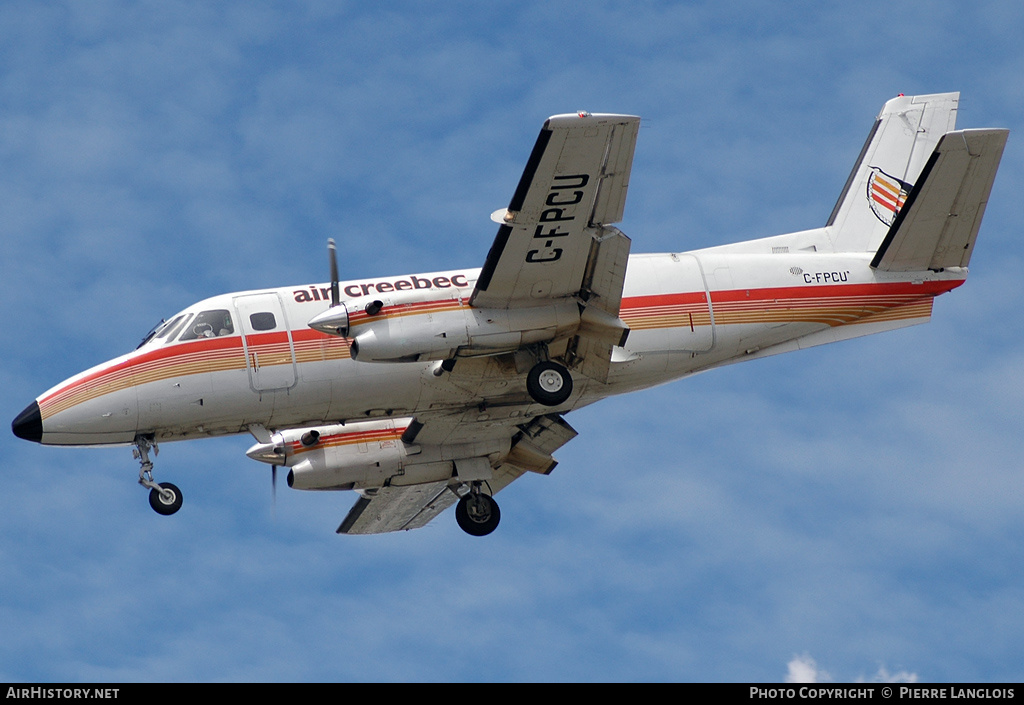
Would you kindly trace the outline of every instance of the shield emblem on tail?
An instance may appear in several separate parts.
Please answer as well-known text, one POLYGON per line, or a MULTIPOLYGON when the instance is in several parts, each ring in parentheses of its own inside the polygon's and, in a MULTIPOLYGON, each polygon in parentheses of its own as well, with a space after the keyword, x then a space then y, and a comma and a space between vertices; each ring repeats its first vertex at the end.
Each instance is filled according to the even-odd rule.
POLYGON ((890 227, 902 207, 912 186, 912 185, 888 174, 873 166, 867 184, 867 196, 870 207, 877 218, 890 227))

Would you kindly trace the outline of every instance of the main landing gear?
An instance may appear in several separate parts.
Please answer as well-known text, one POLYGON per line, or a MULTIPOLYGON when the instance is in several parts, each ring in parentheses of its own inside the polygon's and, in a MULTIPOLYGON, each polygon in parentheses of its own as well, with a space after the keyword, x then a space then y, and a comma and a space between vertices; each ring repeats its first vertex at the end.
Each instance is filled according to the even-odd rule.
POLYGON ((149 498, 150 506, 158 513, 162 515, 171 515, 175 513, 181 508, 183 501, 182 493, 177 486, 168 482, 158 484, 154 481, 152 473, 153 464, 149 457, 149 451, 152 447, 154 455, 158 455, 159 450, 157 445, 144 436, 137 436, 134 442, 135 448, 133 452, 134 457, 140 461, 141 468, 138 483, 150 489, 149 498))
POLYGON ((455 514, 457 522, 464 531, 473 536, 484 536, 493 532, 500 522, 500 510, 495 500, 490 496, 481 492, 481 482, 473 482, 468 493, 462 496, 456 506, 455 514))
MULTIPOLYGON (((536 358, 541 358, 529 371, 527 375, 527 392, 535 402, 547 406, 558 406, 566 402, 570 397, 573 391, 573 379, 568 369, 563 365, 548 359, 546 346, 540 346, 539 350, 534 351, 536 358)), ((456 359, 447 359, 434 366, 432 375, 439 377, 452 371, 456 363, 456 359)))
POLYGON ((568 400, 572 393, 573 383, 571 375, 565 367, 553 361, 548 360, 537 363, 529 372, 527 378, 527 391, 536 402, 548 406, 558 406, 568 400))

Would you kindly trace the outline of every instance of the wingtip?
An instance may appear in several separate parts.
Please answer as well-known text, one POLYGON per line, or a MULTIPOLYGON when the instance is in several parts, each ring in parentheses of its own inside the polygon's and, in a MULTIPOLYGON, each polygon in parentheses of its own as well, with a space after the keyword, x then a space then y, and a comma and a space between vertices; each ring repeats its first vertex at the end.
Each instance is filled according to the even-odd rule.
POLYGON ((636 122, 640 120, 639 116, 634 115, 607 113, 593 113, 584 110, 580 110, 573 113, 559 114, 551 116, 544 122, 544 129, 550 129, 555 126, 575 126, 584 123, 602 124, 607 123, 625 123, 636 122))

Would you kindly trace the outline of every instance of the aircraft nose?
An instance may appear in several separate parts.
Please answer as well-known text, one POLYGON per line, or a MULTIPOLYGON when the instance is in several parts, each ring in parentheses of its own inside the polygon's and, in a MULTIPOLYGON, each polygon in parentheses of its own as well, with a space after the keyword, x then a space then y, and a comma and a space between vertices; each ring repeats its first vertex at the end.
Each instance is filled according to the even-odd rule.
POLYGON ((15 435, 23 439, 36 442, 41 442, 43 432, 42 421, 38 402, 34 401, 29 405, 12 421, 12 430, 15 435))

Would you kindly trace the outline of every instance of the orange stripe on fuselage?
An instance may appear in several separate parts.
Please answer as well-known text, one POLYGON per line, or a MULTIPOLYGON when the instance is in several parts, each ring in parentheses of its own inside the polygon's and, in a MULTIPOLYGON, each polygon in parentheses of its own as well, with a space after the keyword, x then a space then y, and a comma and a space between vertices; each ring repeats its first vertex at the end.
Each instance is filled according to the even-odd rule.
POLYGON ((631 329, 638 330, 672 327, 710 325, 712 312, 715 325, 728 325, 760 323, 816 322, 831 326, 845 325, 892 309, 892 320, 928 316, 931 304, 924 308, 909 305, 949 291, 962 284, 963 280, 921 283, 811 285, 777 288, 743 289, 711 292, 711 307, 709 311, 704 292, 632 297, 623 300, 620 316, 631 329))
MULTIPOLYGON (((246 369, 247 363, 240 334, 173 344, 145 351, 109 367, 98 370, 59 389, 39 400, 41 417, 45 419, 74 406, 106 394, 143 384, 186 375, 246 369)), ((312 362, 350 358, 349 341, 308 329, 300 329, 292 332, 297 362, 312 362)), ((286 332, 247 335, 249 355, 255 352, 260 366, 291 364, 292 360, 286 332)))
MULTIPOLYGON (((929 316, 931 298, 962 285, 963 279, 921 283, 809 285, 777 288, 743 289, 711 292, 711 310, 705 292, 687 292, 629 297, 623 299, 619 317, 633 330, 710 326, 712 310, 716 325, 759 323, 818 322, 831 326, 844 325, 870 316, 874 320, 894 320, 929 316), (920 305, 910 305, 924 298, 920 305)), ((43 420, 64 410, 97 397, 138 385, 186 375, 248 368, 240 334, 160 346, 84 376, 38 400, 43 420)), ((296 363, 349 359, 350 340, 302 328, 291 331, 296 363)), ((363 311, 353 311, 353 320, 363 324, 393 316, 398 317, 457 310, 468 307, 462 299, 444 299, 388 307, 372 318, 363 311)), ((291 354, 284 331, 247 336, 249 353, 256 353, 260 366, 292 363, 291 354)))

